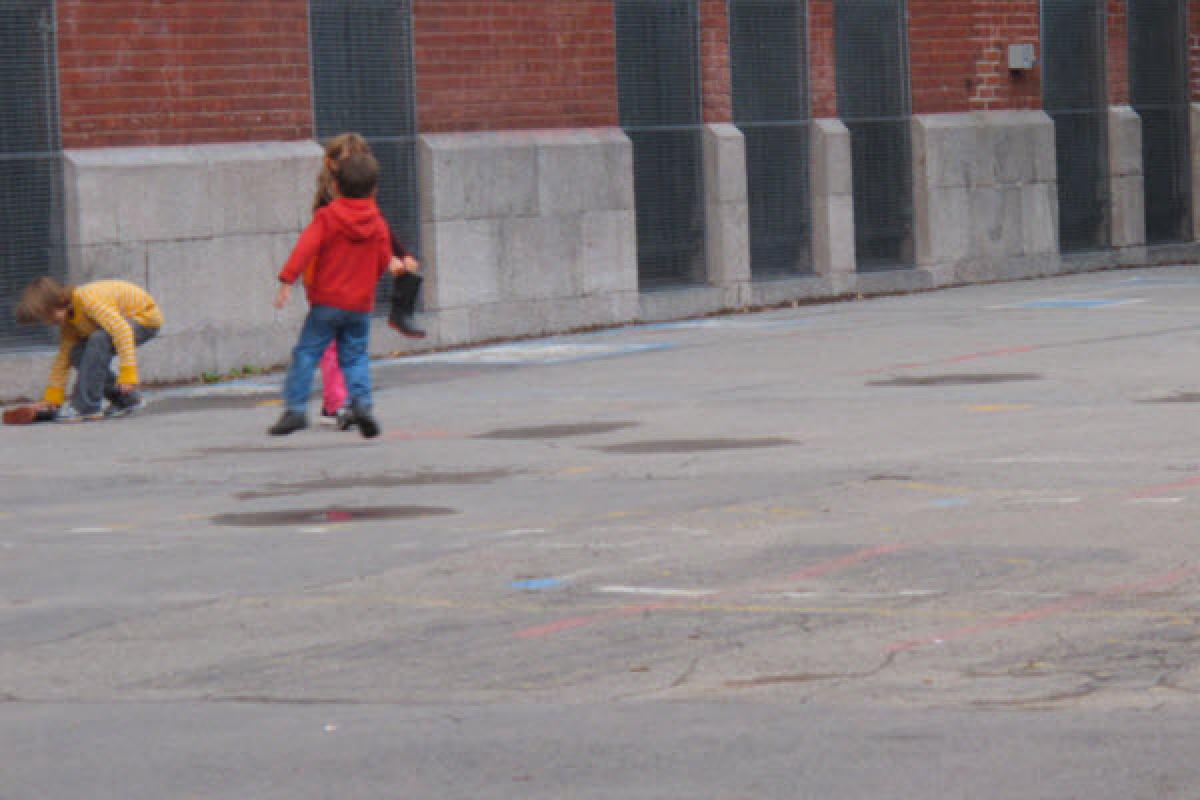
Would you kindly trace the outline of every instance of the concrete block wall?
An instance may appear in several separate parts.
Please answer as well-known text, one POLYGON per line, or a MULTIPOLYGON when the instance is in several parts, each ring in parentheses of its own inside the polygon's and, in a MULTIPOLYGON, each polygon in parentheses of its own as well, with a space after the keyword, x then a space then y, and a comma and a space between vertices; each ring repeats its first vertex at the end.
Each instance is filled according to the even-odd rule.
POLYGON ((1129 248, 1140 248, 1146 244, 1145 204, 1141 118, 1130 106, 1116 106, 1109 109, 1108 140, 1108 163, 1111 210, 1110 226, 1112 247, 1118 251, 1129 248))
MULTIPOLYGON (((1197 254, 1193 244, 1158 252, 1142 245, 1140 124, 1130 108, 1113 109, 1110 137, 1116 247, 1085 262, 1059 256, 1053 122, 1043 112, 980 112, 921 115, 913 120, 917 269, 874 274, 855 272, 852 157, 845 125, 833 118, 813 120, 811 146, 814 275, 785 280, 754 281, 750 271, 744 138, 735 127, 719 122, 706 126, 704 154, 709 273, 704 286, 639 293, 631 142, 617 127, 434 134, 420 136, 418 163, 428 339, 419 343, 399 338, 378 321, 372 349, 377 353, 460 345, 638 321, 665 320, 754 306, 843 295, 917 290, 955 283, 1008 279, 1197 254)), ((187 379, 248 364, 261 367, 286 364, 305 306, 299 296, 283 314, 271 309, 276 274, 306 222, 321 149, 311 142, 76 150, 67 152, 65 173, 70 279, 79 282, 114 276, 146 285, 166 309, 167 328, 142 356, 146 376, 153 381, 187 379)), ((0 399, 39 394, 50 353, 7 354, 0 372, 0 399)), ((1193 106, 1193 181, 1200 197, 1200 109, 1193 106)))
POLYGON ((1190 109, 1191 162, 1192 178, 1192 235, 1194 239, 1200 240, 1200 103, 1192 103, 1190 109))
POLYGON ((917 266, 929 272, 935 285, 1051 274, 1059 271, 1057 186, 1053 121, 1041 111, 990 111, 916 116, 913 120, 913 155, 917 266))
POLYGON ((124 278, 147 288, 165 310, 164 331, 142 355, 146 374, 158 380, 186 379, 247 364, 272 365, 284 362, 305 306, 299 297, 282 313, 270 305, 277 285, 275 277, 310 216, 311 193, 321 157, 320 147, 311 142, 163 147, 109 148, 67 152, 65 172, 69 278, 76 284, 104 278, 124 278))
POLYGON ((439 134, 420 136, 418 160, 423 258, 426 275, 424 302, 436 344, 449 345, 627 322, 637 316, 638 292, 631 142, 618 128, 439 134))
POLYGON ((831 292, 836 295, 851 288, 856 284, 856 247, 853 196, 853 164, 849 131, 842 121, 833 118, 815 120, 812 127, 810 166, 813 217, 812 238, 814 272, 828 280, 831 292))

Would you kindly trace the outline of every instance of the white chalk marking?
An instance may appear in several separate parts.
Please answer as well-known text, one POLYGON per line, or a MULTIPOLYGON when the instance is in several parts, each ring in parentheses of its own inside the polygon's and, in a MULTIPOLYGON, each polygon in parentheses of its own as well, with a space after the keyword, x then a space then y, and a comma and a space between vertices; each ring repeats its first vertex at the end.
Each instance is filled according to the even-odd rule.
POLYGON ((1174 504, 1183 503, 1184 497, 1147 497, 1145 498, 1135 498, 1129 502, 1136 504, 1174 504))
POLYGON ((73 534, 103 534, 112 533, 114 529, 107 527, 78 527, 69 530, 68 533, 73 534))
POLYGON ((603 586, 594 588, 595 592, 601 593, 641 595, 675 597, 704 597, 716 594, 714 590, 701 590, 674 588, 640 587, 621 586, 603 586))
POLYGON ((778 596, 790 599, 812 599, 825 598, 845 600, 874 600, 900 598, 925 597, 937 596, 946 594, 945 590, 925 589, 915 589, 893 592, 880 592, 876 593, 862 592, 818 591, 780 593, 778 596))
POLYGON ((1068 505, 1081 503, 1083 498, 1077 497, 1059 497, 1057 498, 1018 498, 1008 501, 1013 504, 1028 505, 1068 505))
POLYGON ((515 529, 502 532, 502 536, 519 536, 540 534, 544 534, 548 532, 548 530, 543 528, 523 528, 519 529, 515 529))

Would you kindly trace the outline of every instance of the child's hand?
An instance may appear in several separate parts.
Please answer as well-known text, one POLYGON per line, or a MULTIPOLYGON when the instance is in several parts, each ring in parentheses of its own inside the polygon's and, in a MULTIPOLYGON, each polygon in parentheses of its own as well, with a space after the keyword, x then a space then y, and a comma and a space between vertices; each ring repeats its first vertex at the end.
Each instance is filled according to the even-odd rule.
POLYGON ((393 256, 389 264, 389 271, 394 275, 400 275, 406 272, 416 272, 419 268, 419 262, 410 255, 401 259, 393 256))
POLYGON ((291 284, 281 283, 277 293, 273 304, 276 309, 283 309, 287 304, 292 288, 291 284))

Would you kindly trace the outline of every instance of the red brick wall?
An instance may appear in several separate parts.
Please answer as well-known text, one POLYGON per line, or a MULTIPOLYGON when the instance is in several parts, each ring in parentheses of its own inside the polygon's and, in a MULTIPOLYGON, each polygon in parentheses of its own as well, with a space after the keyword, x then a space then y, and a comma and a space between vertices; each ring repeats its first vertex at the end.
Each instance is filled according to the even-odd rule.
POLYGON ((809 0, 809 83, 811 111, 814 118, 837 117, 836 71, 834 37, 833 0, 809 0))
POLYGON ((729 28, 727 0, 700 0, 701 48, 701 63, 704 121, 708 123, 723 123, 732 121, 732 97, 729 46, 729 28))
POLYGON ((975 18, 972 2, 946 2, 942 0, 909 0, 909 55, 911 74, 912 113, 921 114, 967 111, 970 105, 977 54, 974 32, 975 18))
POLYGON ((1041 108, 1040 32, 1040 5, 1038 0, 975 0, 974 27, 973 36, 976 46, 976 54, 969 100, 972 110, 1028 110, 1041 108), (1030 71, 1009 71, 1008 66, 1008 46, 1015 44, 1033 44, 1040 64, 1030 71))
POLYGON ((415 0, 413 8, 417 114, 420 131, 433 132, 604 126, 617 125, 614 12, 611 0, 415 0))
POLYGON ((1128 52, 1129 43, 1128 35, 1127 0, 1109 0, 1107 4, 1107 50, 1106 54, 1109 104, 1114 105, 1127 105, 1131 100, 1130 90, 1128 52))
POLYGON ((312 136, 306 1, 302 0, 193 0, 189 2, 162 2, 155 0, 58 0, 61 115, 63 142, 66 148, 302 139, 312 136))
POLYGON ((1200 0, 1190 0, 1188 7, 1189 47, 1191 58, 1190 62, 1191 88, 1192 101, 1200 102, 1200 0))
POLYGON ((1036 109, 1041 107, 1040 68, 1025 73, 1008 70, 1008 46, 1014 44, 1033 44, 1037 48, 1040 42, 1040 13, 1038 0, 973 0, 969 3, 949 3, 942 0, 910 0, 910 54, 913 112, 919 114, 990 110, 1036 109))

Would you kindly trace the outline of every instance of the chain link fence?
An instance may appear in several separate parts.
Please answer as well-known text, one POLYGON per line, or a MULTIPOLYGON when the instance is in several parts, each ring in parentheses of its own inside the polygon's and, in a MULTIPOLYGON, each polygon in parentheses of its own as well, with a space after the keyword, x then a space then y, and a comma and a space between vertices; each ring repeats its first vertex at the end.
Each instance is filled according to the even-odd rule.
POLYGON ((643 289, 694 284, 703 281, 706 273, 703 132, 700 79, 698 10, 696 0, 615 0, 615 10, 619 114, 620 124, 633 144, 639 283, 643 289))
POLYGON ((1128 0, 1131 101, 1142 122, 1147 241, 1152 244, 1187 241, 1192 236, 1191 213, 1192 208, 1187 39, 1187 10, 1184 0, 1128 0))
POLYGON ((1105 0, 1042 0, 1043 101, 1045 110, 1055 123, 1060 221, 1060 245, 1063 252, 1096 251, 1110 245, 1110 192, 1108 182, 1108 114, 1105 48, 1105 0))
POLYGON ((15 325, 14 307, 24 286, 35 277, 49 273, 61 277, 66 274, 63 220, 63 173, 57 97, 55 30, 55 13, 53 0, 0 0, 0 193, 0 347, 7 349, 48 343, 49 337, 45 330, 15 325))
POLYGON ((744 135, 749 199, 749 237, 752 276, 757 279, 789 276, 812 272, 809 173, 809 125, 807 3, 803 0, 730 0, 730 49, 734 122, 744 135))
POLYGON ((864 272, 909 268, 914 265, 912 166, 910 122, 911 110, 907 44, 907 10, 904 0, 835 0, 834 10, 838 113, 849 131, 852 149, 854 208, 858 270, 864 272))
MULTIPOLYGON (((322 141, 345 132, 356 132, 365 137, 381 166, 378 205, 394 232, 414 254, 419 250, 419 216, 416 165, 416 121, 414 91, 411 0, 309 0, 314 116, 317 137, 322 141)), ((386 275, 379 286, 381 302, 392 283, 386 275)))

